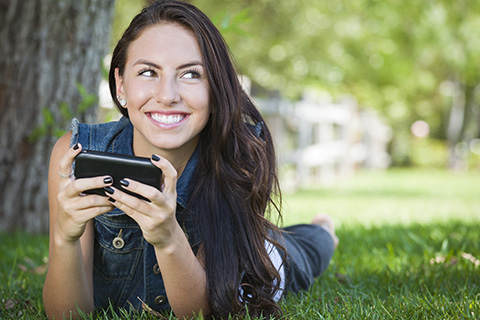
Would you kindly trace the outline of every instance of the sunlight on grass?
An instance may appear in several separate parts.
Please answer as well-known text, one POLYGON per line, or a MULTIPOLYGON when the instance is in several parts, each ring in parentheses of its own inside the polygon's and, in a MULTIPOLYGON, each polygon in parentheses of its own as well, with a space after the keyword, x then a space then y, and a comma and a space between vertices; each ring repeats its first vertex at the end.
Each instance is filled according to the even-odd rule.
POLYGON ((286 312, 298 319, 478 319, 480 314, 480 295, 477 287, 480 282, 480 190, 478 186, 480 172, 468 172, 458 173, 443 171, 403 170, 397 169, 384 172, 360 172, 331 186, 319 186, 284 195, 284 224, 307 222, 318 212, 330 213, 337 223, 340 242, 328 270, 317 281, 310 291, 302 294, 289 296, 284 305, 286 312))
MULTIPOLYGON (((456 173, 444 171, 430 171, 397 169, 380 172, 363 171, 329 186, 318 186, 298 191, 294 194, 284 194, 284 224, 307 223, 318 212, 330 213, 335 220, 340 243, 327 270, 315 283, 310 291, 288 296, 280 302, 286 319, 423 319, 479 319, 480 315, 480 217, 480 172, 456 173)), ((46 319, 41 298, 48 251, 48 239, 46 235, 30 235, 20 231, 12 234, 0 234, 0 319, 46 319)), ((152 319, 157 318, 145 311, 121 311, 118 315, 109 310, 104 310, 92 315, 84 315, 81 319, 152 319)), ((171 315, 166 315, 165 319, 177 319, 171 315)))
POLYGON ((351 227, 358 225, 369 226, 438 222, 452 219, 463 221, 480 221, 480 172, 468 172, 459 173, 444 171, 437 171, 407 170, 398 169, 385 172, 376 172, 362 171, 352 177, 344 179, 331 186, 319 186, 301 190, 293 194, 284 194, 284 225, 309 222, 316 212, 324 212, 330 214, 336 221, 338 226, 351 227))

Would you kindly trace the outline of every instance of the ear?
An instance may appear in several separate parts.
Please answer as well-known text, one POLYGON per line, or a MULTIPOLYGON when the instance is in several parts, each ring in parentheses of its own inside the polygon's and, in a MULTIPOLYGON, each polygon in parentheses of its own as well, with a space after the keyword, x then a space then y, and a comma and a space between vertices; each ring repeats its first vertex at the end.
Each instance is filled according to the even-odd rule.
MULTIPOLYGON (((126 98, 123 85, 123 79, 121 75, 119 73, 119 67, 115 68, 115 77, 116 93, 117 97, 118 97, 121 99, 126 99, 126 98)), ((126 106, 123 107, 126 108, 126 106)))

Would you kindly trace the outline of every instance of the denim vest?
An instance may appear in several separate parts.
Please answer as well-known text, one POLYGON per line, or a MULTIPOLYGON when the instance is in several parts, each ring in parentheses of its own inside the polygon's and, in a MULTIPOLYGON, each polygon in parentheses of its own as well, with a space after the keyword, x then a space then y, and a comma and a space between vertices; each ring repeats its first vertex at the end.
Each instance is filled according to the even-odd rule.
MULTIPOLYGON (((93 271, 94 302, 96 308, 107 308, 111 302, 114 307, 130 309, 140 309, 143 302, 156 311, 166 310, 170 308, 163 281, 156 259, 153 246, 144 239, 139 225, 121 210, 116 209, 95 218, 94 264, 93 271)), ((76 118, 72 122, 72 137, 71 144, 80 143, 83 149, 95 150, 128 155, 133 155, 133 127, 129 119, 123 117, 119 121, 93 125, 80 124, 76 118)), ((177 204, 176 217, 186 234, 192 248, 196 252, 200 243, 193 219, 192 212, 186 209, 189 195, 189 186, 198 161, 198 152, 194 152, 177 182, 177 204)))

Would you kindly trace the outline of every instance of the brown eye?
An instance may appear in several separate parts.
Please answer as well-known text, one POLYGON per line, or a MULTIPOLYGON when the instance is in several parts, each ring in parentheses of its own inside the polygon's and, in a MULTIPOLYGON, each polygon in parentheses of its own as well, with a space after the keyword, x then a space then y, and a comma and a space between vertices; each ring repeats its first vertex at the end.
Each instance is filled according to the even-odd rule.
POLYGON ((201 76, 199 72, 194 70, 189 70, 184 73, 182 77, 188 79, 197 79, 201 78, 201 76))
POLYGON ((138 75, 140 75, 148 77, 152 77, 156 76, 156 75, 155 71, 154 71, 150 69, 144 69, 146 70, 142 70, 138 72, 138 75))

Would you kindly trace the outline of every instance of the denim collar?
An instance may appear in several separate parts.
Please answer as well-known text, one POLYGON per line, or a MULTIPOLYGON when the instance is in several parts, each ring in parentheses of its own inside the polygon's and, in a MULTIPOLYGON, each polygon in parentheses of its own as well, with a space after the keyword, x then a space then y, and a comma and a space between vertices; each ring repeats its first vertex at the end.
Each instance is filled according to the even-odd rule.
POLYGON ((108 152, 127 155, 134 155, 133 148, 133 126, 130 120, 126 117, 122 117, 111 129, 109 133, 106 134, 106 136, 114 135, 114 138, 108 147, 108 152))
POLYGON ((186 208, 188 199, 189 199, 191 182, 197 166, 199 158, 199 152, 198 146, 189 160, 181 175, 177 181, 177 201, 182 207, 186 208))

